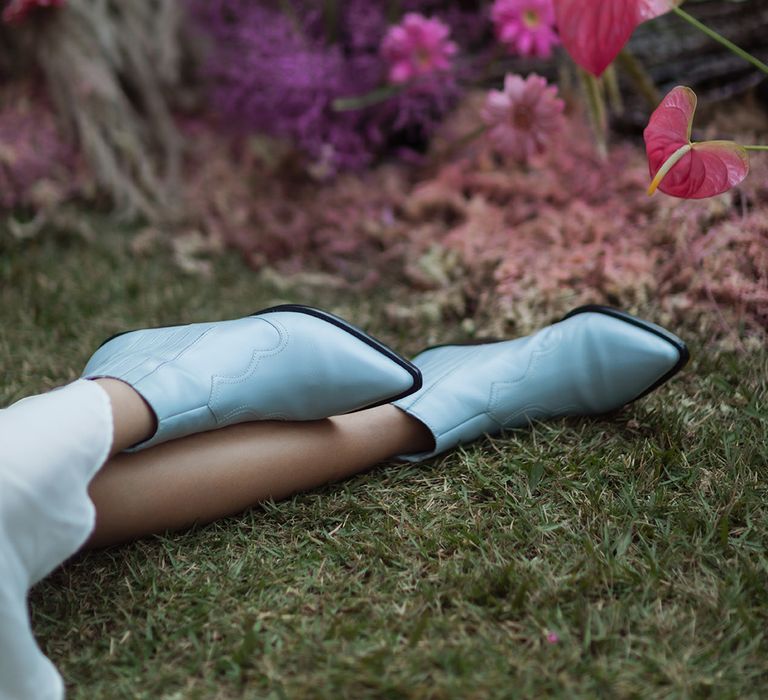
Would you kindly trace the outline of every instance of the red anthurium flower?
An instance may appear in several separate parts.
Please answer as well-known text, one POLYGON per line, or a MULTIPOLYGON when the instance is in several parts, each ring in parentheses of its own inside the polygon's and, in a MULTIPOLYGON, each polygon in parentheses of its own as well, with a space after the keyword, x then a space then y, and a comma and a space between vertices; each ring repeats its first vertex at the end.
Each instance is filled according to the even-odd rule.
POLYGON ((657 188, 669 195, 689 199, 705 198, 722 193, 740 183, 750 170, 747 152, 743 146, 731 141, 716 141, 694 142, 690 141, 693 118, 697 102, 696 94, 689 87, 677 86, 668 94, 654 112, 644 132, 650 174, 653 180, 649 188, 649 194, 653 194, 657 188))
POLYGON ((563 45, 576 63, 589 72, 599 77, 626 44, 634 30, 639 24, 664 14, 681 4, 683 0, 554 0, 559 35, 563 45))

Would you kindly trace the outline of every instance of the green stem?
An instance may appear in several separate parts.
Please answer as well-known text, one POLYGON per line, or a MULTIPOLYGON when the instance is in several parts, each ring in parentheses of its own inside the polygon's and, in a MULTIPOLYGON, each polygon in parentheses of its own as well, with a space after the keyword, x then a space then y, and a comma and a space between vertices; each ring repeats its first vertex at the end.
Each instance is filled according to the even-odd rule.
POLYGON ((401 0, 390 0, 387 10, 387 18, 389 22, 393 24, 397 22, 400 18, 402 14, 401 0))
POLYGON ((454 140, 448 143, 442 148, 436 150, 434 159, 442 161, 448 158, 452 158, 459 150, 487 132, 489 127, 485 125, 481 125, 466 133, 454 140))
POLYGON ((485 85, 493 79, 495 75, 495 69, 497 65, 507 54, 507 50, 501 43, 497 44, 484 69, 483 74, 479 81, 479 85, 485 85))
POLYGON ((652 79, 638 59, 624 47, 617 58, 619 64, 633 83, 635 87, 643 97, 651 108, 654 110, 661 100, 661 96, 658 91, 652 79))
POLYGON ((450 146, 449 150, 452 151, 456 150, 468 144, 485 133, 489 128, 485 125, 481 125, 466 133, 454 141, 450 146))
POLYGON ((590 120, 593 130, 599 155, 603 158, 607 157, 607 124, 605 104, 604 99, 601 93, 599 79, 580 68, 578 70, 583 90, 586 98, 590 120))
POLYGON ((350 111, 362 109, 385 101, 405 90, 409 86, 406 82, 405 84, 387 84, 373 90, 367 94, 356 96, 337 98, 332 103, 332 110, 339 112, 350 111))
POLYGON ((281 10, 288 18, 293 27, 300 36, 302 33, 301 21, 291 0, 279 0, 279 5, 281 10))
POLYGON ((742 147, 746 150, 761 151, 768 151, 768 145, 747 145, 742 147))
POLYGON ((750 63, 763 72, 768 74, 768 65, 767 65, 746 51, 742 49, 732 42, 708 27, 692 16, 678 7, 672 9, 677 15, 684 19, 711 38, 724 46, 734 53, 750 63))
POLYGON ((618 78, 615 66, 611 64, 606 69, 603 76, 603 83, 609 104, 613 113, 619 115, 623 113, 624 109, 623 101, 619 85, 618 78))
POLYGON ((324 7, 325 26, 326 34, 329 43, 334 43, 338 40, 339 14, 338 0, 326 0, 324 7))

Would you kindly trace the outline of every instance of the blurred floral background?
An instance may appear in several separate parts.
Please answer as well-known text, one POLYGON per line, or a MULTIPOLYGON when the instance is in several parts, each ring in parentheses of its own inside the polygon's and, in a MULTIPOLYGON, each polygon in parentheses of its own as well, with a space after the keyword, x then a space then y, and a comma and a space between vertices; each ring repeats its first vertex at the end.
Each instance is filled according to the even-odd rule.
MULTIPOLYGON (((662 164, 648 159, 642 133, 663 97, 677 85, 689 85, 699 97, 692 138, 768 144, 766 73, 726 49, 676 14, 676 1, 585 3, 575 9, 584 16, 608 7, 653 7, 651 15, 621 16, 632 38, 618 54, 592 56, 604 47, 597 18, 592 26, 565 25, 574 0, 280 0, 257 2, 242 0, 12 0, 4 3, 0 44, 0 236, 41 237, 61 228, 98 236, 84 212, 100 212, 127 222, 135 253, 166 244, 189 273, 206 275, 206 259, 229 247, 238 250, 254 269, 286 277, 319 273, 361 293, 395 284, 417 292, 418 303, 390 308, 393 321, 404 322, 414 313, 452 320, 495 319, 501 330, 530 328, 536 315, 559 313, 581 302, 657 307, 667 323, 685 319, 726 335, 735 325, 760 334, 768 323, 768 154, 754 153, 746 175, 746 151, 729 171, 721 191, 669 197, 683 170, 675 165, 652 198, 645 191, 662 164)), ((768 0, 686 2, 685 10, 762 61, 767 59, 768 0)))

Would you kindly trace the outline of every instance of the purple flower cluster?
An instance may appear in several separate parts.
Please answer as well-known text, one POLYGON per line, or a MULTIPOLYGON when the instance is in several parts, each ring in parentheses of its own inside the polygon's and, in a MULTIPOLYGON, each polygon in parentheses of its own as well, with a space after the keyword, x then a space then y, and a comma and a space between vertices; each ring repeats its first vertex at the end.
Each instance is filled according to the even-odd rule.
MULTIPOLYGON (((369 94, 387 82, 388 66, 379 49, 391 23, 385 12, 386 4, 366 0, 320 3, 309 0, 293 0, 289 3, 256 3, 245 0, 192 0, 193 13, 200 27, 212 39, 207 71, 211 84, 211 97, 215 111, 233 128, 242 133, 258 131, 291 140, 325 171, 363 167, 387 149, 419 150, 459 95, 454 74, 447 71, 421 81, 380 102, 354 110, 335 111, 333 100, 369 94)), ((429 2, 405 2, 409 11, 429 2)))

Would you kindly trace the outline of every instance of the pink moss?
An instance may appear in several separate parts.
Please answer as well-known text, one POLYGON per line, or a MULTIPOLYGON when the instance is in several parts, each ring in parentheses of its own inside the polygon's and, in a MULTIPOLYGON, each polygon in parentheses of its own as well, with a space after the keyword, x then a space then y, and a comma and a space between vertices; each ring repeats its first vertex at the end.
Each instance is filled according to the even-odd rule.
POLYGON ((768 159, 754 158, 753 174, 739 188, 712 200, 682 201, 663 196, 647 197, 647 168, 641 144, 616 143, 605 162, 594 151, 588 129, 577 116, 569 115, 567 126, 544 155, 536 155, 528 166, 499 163, 487 141, 479 139, 450 159, 439 155, 447 142, 475 127, 481 100, 468 106, 447 128, 433 158, 419 173, 399 165, 384 166, 322 185, 303 176, 287 162, 255 156, 241 143, 227 150, 209 130, 194 134, 199 159, 190 184, 190 197, 209 229, 242 252, 254 267, 275 266, 288 273, 322 268, 354 285, 405 284, 437 300, 447 314, 502 318, 526 328, 528 318, 553 317, 580 303, 606 303, 628 308, 655 307, 662 322, 698 319, 710 327, 719 316, 758 328, 768 327, 768 159))
POLYGON ((269 264, 289 273, 309 269, 322 269, 338 274, 348 283, 364 282, 370 285, 377 280, 376 265, 401 255, 401 250, 389 250, 389 235, 394 226, 393 207, 404 195, 403 168, 385 166, 358 174, 341 174, 330 183, 323 184, 308 177, 302 164, 295 160, 295 152, 272 141, 255 148, 248 140, 225 140, 205 123, 192 123, 185 126, 193 151, 186 186, 190 218, 199 220, 212 237, 240 250, 255 269, 269 264))
POLYGON ((768 218, 763 209, 768 197, 768 164, 760 160, 748 185, 710 202, 681 202, 665 197, 649 198, 645 193, 648 177, 641 148, 627 144, 615 145, 605 163, 594 154, 589 135, 578 118, 572 118, 567 129, 531 169, 498 167, 480 145, 466 162, 445 164, 434 179, 420 187, 430 189, 433 209, 441 199, 453 208, 461 223, 447 228, 440 238, 442 245, 458 251, 475 288, 493 285, 485 294, 491 306, 505 307, 514 318, 516 304, 559 312, 578 303, 608 303, 631 307, 650 303, 675 316, 697 309, 711 314, 715 305, 723 305, 736 316, 763 327, 768 326, 768 218))

